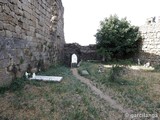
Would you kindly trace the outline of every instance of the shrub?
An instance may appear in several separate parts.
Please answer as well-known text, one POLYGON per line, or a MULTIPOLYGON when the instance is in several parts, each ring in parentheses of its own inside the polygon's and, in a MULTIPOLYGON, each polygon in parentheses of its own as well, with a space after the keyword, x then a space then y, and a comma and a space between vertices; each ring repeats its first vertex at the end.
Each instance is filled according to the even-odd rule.
POLYGON ((120 80, 121 74, 121 72, 123 68, 118 66, 117 64, 116 66, 112 66, 112 69, 110 71, 108 80, 111 82, 116 82, 119 78, 120 80))
POLYGON ((154 67, 156 72, 160 72, 160 63, 159 65, 155 65, 154 67))
POLYGON ((103 56, 103 61, 110 60, 114 58, 119 59, 128 58, 132 57, 132 55, 138 51, 138 47, 139 41, 141 37, 139 32, 139 28, 130 24, 130 22, 128 22, 126 18, 119 19, 117 15, 112 16, 112 14, 109 18, 105 18, 105 20, 100 22, 100 29, 98 29, 96 35, 95 34, 97 45, 98 53, 103 56))
POLYGON ((26 83, 25 79, 21 78, 16 78, 18 79, 13 80, 11 84, 7 86, 4 86, 0 87, 0 94, 4 94, 6 91, 10 91, 9 90, 14 92, 15 91, 19 91, 23 89, 26 83))

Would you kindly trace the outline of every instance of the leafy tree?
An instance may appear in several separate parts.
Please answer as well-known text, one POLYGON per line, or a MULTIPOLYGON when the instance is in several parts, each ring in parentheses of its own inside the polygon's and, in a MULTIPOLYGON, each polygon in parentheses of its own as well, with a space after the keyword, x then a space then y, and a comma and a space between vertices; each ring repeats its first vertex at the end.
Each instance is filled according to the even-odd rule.
POLYGON ((97 46, 98 52, 99 53, 103 56, 103 60, 109 60, 113 58, 119 59, 120 58, 125 58, 128 56, 133 55, 133 53, 137 52, 138 48, 138 40, 140 39, 139 28, 135 26, 133 26, 128 22, 126 18, 119 19, 117 15, 112 16, 112 14, 109 18, 105 18, 105 20, 100 22, 100 29, 98 29, 96 35, 95 34, 97 46))

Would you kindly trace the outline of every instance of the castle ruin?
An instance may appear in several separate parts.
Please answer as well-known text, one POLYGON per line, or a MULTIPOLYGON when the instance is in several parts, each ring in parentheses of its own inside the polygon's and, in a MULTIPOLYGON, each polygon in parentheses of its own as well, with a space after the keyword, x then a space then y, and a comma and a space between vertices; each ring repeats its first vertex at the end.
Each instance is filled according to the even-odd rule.
POLYGON ((156 21, 155 17, 154 17, 147 19, 146 24, 140 27, 140 29, 139 29, 141 33, 142 37, 142 41, 140 51, 139 57, 143 63, 150 62, 152 66, 153 65, 159 64, 160 60, 160 19, 159 19, 156 21))
POLYGON ((14 77, 21 77, 26 70, 33 68, 45 69, 52 64, 55 64, 63 59, 63 47, 65 43, 64 37, 63 26, 63 15, 64 9, 61 0, 0 0, 0 85, 9 84, 14 77))

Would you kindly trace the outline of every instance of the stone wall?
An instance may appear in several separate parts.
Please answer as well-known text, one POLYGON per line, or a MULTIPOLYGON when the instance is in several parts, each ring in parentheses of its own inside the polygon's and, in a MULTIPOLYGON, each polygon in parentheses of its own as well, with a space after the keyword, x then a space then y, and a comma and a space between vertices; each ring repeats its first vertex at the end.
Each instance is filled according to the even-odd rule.
POLYGON ((14 77, 22 76, 26 70, 33 69, 31 68, 46 69, 50 64, 55 64, 62 59, 63 55, 63 48, 65 43, 64 39, 63 26, 63 15, 64 9, 62 5, 61 0, 0 0, 0 85, 7 84, 11 82, 14 77))
POLYGON ((142 36, 142 43, 140 51, 140 53, 139 57, 143 63, 150 62, 151 62, 152 65, 159 64, 160 64, 160 23, 158 20, 156 23, 155 18, 149 18, 151 19, 147 19, 147 21, 145 25, 140 27, 140 31, 142 36))
POLYGON ((71 58, 72 54, 76 54, 78 58, 78 62, 80 62, 82 59, 83 61, 90 60, 101 60, 101 57, 97 54, 97 50, 96 45, 92 44, 94 45, 84 46, 82 46, 76 43, 72 43, 70 44, 65 44, 64 51, 64 60, 65 58, 64 62, 67 66, 71 66, 71 58))
POLYGON ((88 46, 81 46, 81 56, 82 60, 101 60, 102 59, 100 55, 97 54, 97 48, 96 44, 91 44, 88 46))
POLYGON ((71 43, 69 44, 65 44, 64 49, 64 63, 65 65, 70 67, 71 65, 71 58, 72 54, 76 54, 78 58, 78 63, 81 59, 81 51, 80 50, 81 46, 79 44, 75 43, 71 43))

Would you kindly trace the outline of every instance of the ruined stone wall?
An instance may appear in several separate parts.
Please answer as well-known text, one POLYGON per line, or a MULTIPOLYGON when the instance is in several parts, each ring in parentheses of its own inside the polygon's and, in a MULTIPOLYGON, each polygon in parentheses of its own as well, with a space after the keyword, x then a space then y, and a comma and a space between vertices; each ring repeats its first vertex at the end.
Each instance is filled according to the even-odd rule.
POLYGON ((82 60, 101 60, 102 59, 100 55, 99 56, 97 52, 97 48, 96 44, 91 44, 87 46, 81 46, 81 54, 82 60))
POLYGON ((65 44, 64 49, 64 64, 69 67, 71 66, 71 58, 72 54, 76 54, 78 58, 78 63, 81 59, 81 51, 80 50, 81 46, 79 44, 75 43, 68 43, 70 44, 65 44))
POLYGON ((0 0, 0 85, 10 83, 13 78, 18 76, 22 76, 27 69, 36 68, 42 68, 42 63, 45 70, 48 66, 52 64, 56 64, 58 61, 62 60, 63 52, 63 47, 65 43, 64 39, 63 26, 63 15, 64 9, 62 5, 61 0, 0 0))
POLYGON ((65 44, 64 49, 64 59, 65 59, 64 61, 65 65, 70 66, 71 66, 71 58, 72 54, 76 54, 78 58, 78 62, 82 61, 81 60, 85 61, 90 60, 100 60, 102 59, 101 56, 100 57, 97 53, 97 48, 95 44, 86 46, 82 46, 76 43, 73 43, 69 44, 65 44))
POLYGON ((160 22, 155 22, 155 20, 151 19, 150 20, 149 19, 145 25, 140 27, 140 31, 142 36, 142 43, 140 51, 140 55, 139 56, 141 60, 143 63, 150 62, 151 62, 152 65, 159 64, 160 64, 160 22))

